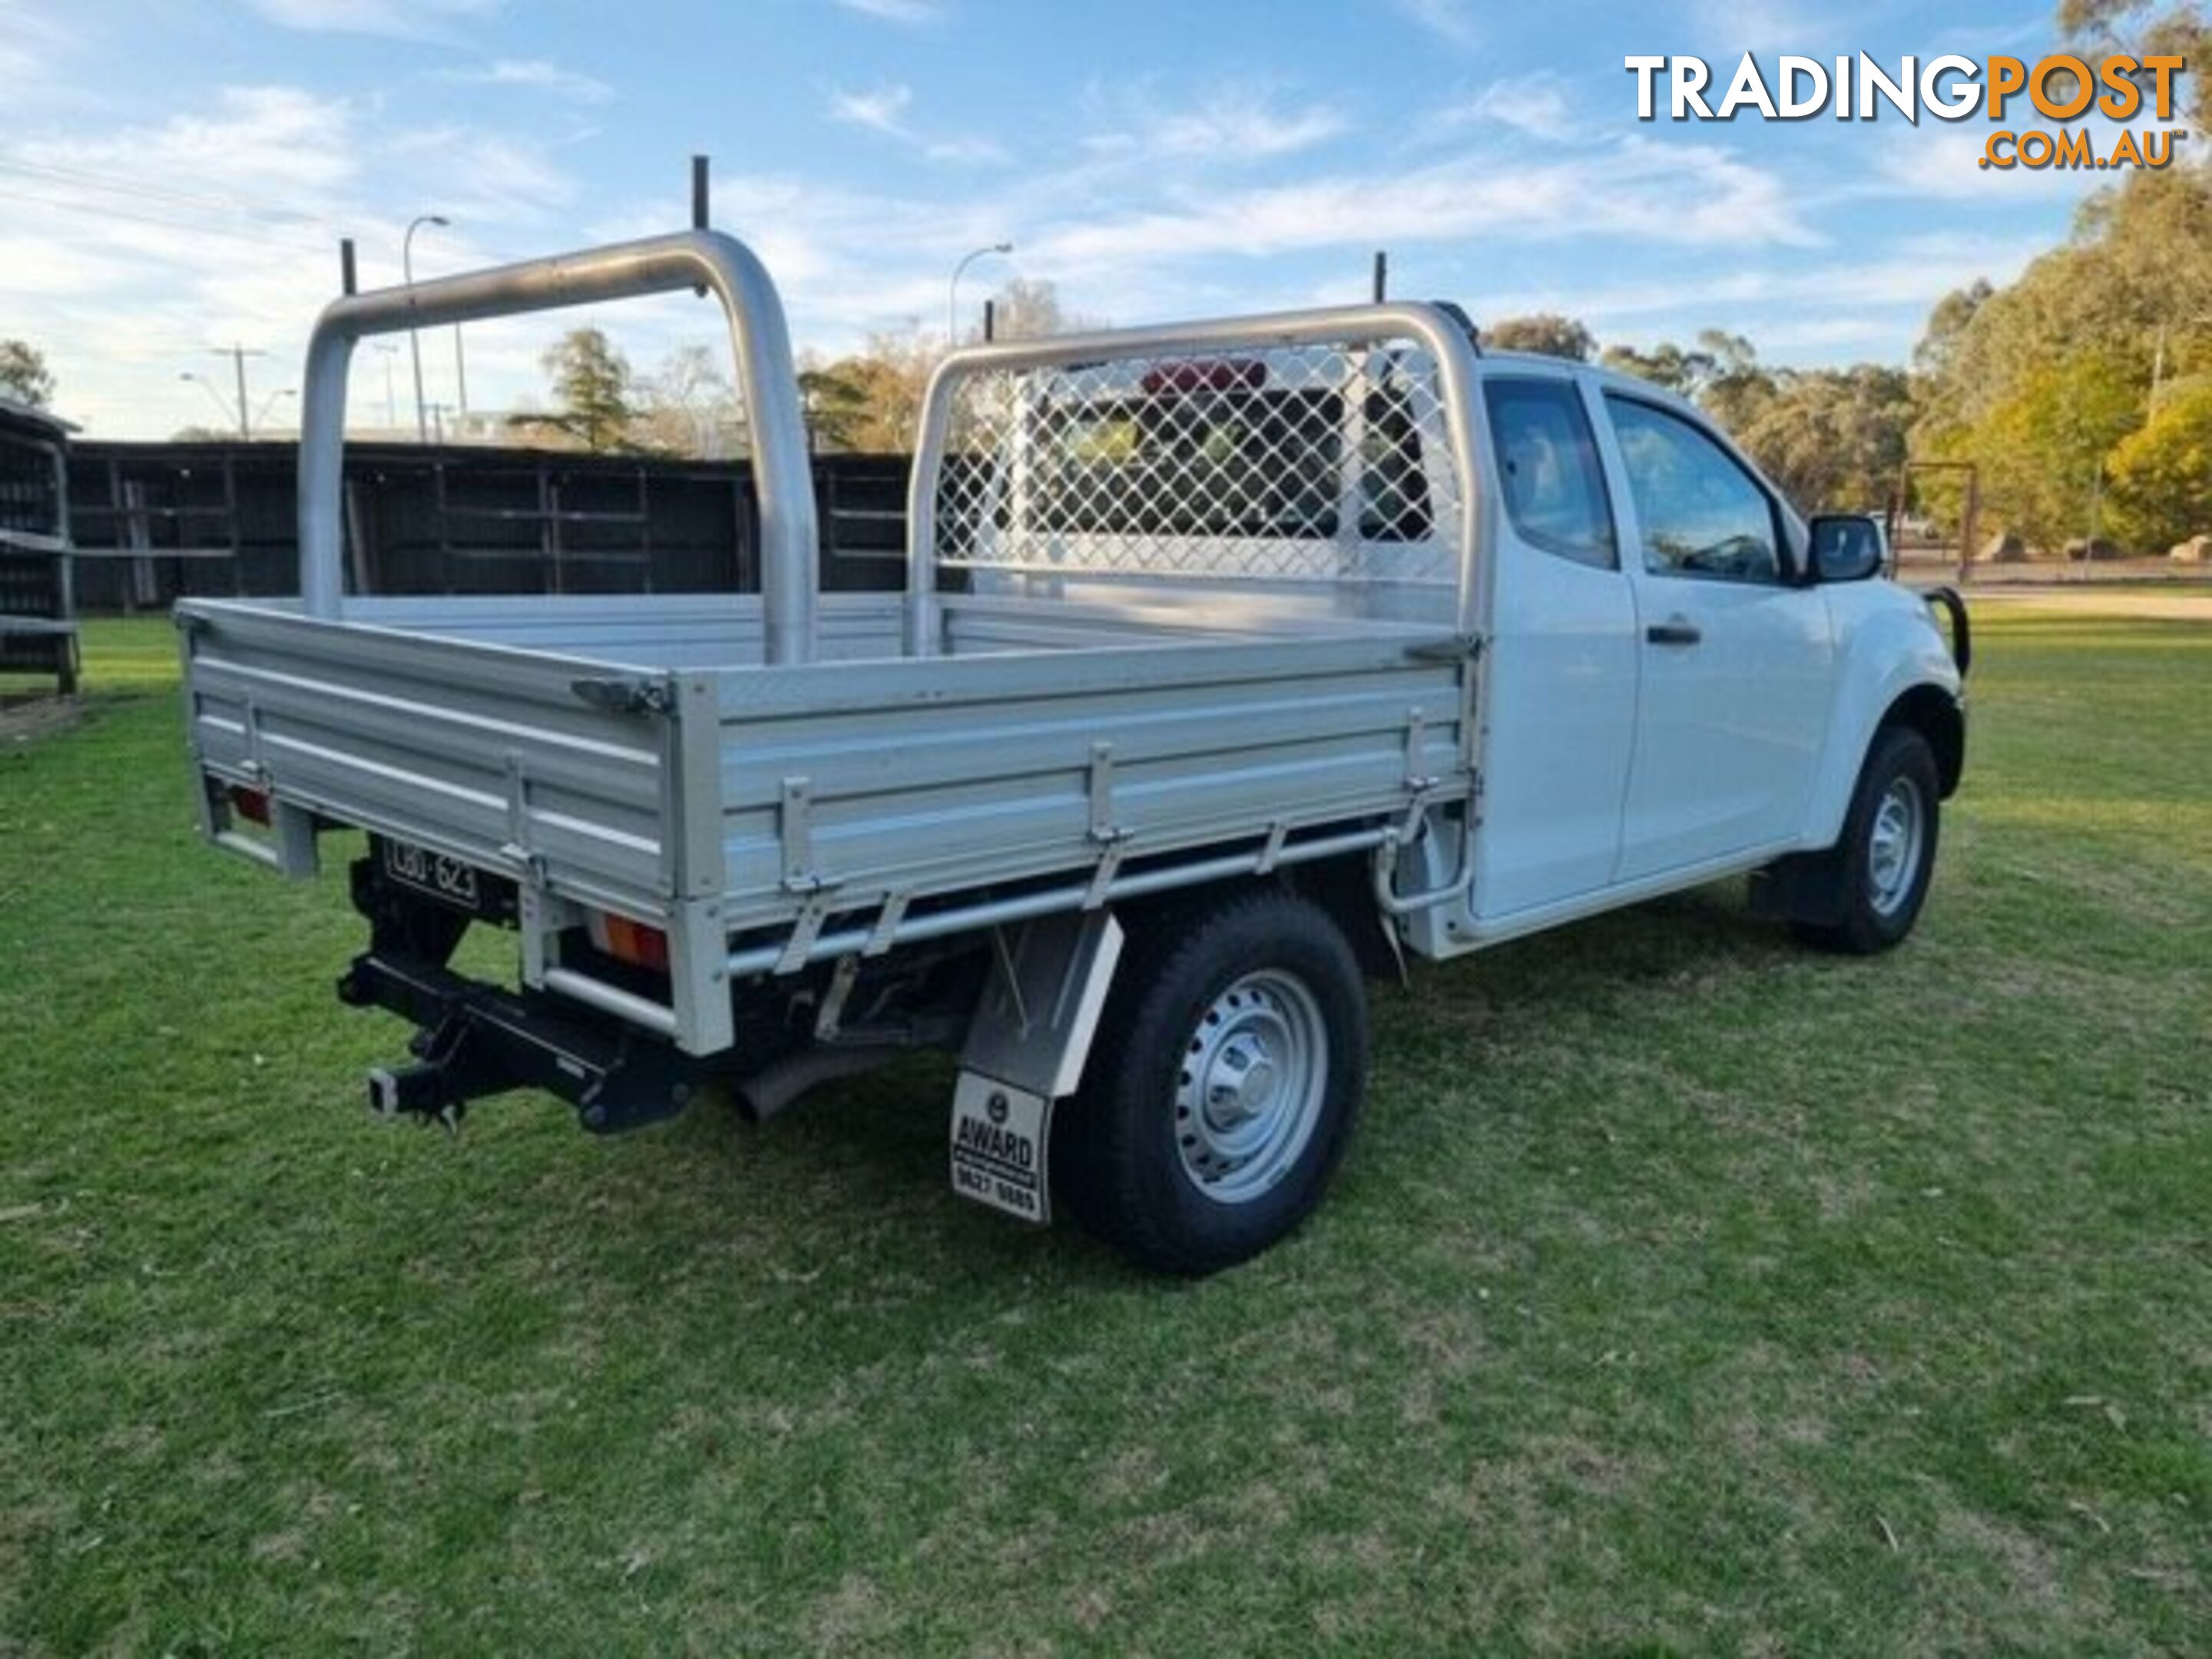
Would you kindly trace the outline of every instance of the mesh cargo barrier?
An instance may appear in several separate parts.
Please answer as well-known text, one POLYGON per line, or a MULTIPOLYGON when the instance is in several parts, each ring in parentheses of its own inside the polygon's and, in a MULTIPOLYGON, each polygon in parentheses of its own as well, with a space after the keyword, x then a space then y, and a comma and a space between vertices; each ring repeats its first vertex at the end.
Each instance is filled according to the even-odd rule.
POLYGON ((1434 361, 1426 349, 1407 340, 1352 340, 1115 356, 1089 362, 978 366, 962 372, 951 392, 934 520, 936 562, 951 569, 1099 577, 1450 588, 1459 580, 1459 489, 1434 361))

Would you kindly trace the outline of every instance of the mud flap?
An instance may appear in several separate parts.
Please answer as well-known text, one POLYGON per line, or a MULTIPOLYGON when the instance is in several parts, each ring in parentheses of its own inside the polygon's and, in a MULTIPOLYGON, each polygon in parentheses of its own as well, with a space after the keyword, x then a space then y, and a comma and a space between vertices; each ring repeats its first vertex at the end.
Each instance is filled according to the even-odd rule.
POLYGON ((1842 920, 1844 904, 1838 854, 1832 848, 1821 852, 1786 855, 1752 873, 1747 892, 1750 908, 1757 915, 1816 926, 1834 926, 1842 920))
POLYGON ((951 1181, 957 1194, 1035 1224, 1047 1224, 1050 1212, 1046 1152, 1053 1103, 1048 1097, 1007 1086, 976 1073, 963 1072, 956 1088, 952 1110, 950 1159, 951 1181))
POLYGON ((950 1171, 955 1194, 1036 1224, 1049 1220, 1048 1137, 1054 1103, 1076 1091, 1118 960, 1124 933, 1109 912, 1097 910, 1045 917, 993 933, 994 969, 971 1021, 963 1048, 950 1125, 950 1171))

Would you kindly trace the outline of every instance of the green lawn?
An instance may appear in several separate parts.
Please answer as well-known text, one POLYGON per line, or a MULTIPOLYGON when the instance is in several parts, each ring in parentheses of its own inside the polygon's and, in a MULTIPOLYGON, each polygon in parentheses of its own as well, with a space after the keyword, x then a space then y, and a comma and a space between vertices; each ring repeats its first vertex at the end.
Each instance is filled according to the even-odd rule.
POLYGON ((2206 1653, 2212 1632, 2212 626, 2012 614, 1983 626, 1968 775, 1920 935, 1884 961, 1807 956, 1718 888, 1511 947, 1382 990, 1370 1112, 1331 1200, 1301 1236, 1249 1267, 1197 1285, 1139 1279, 1066 1228, 1038 1235, 953 1200, 944 1180, 945 1069, 927 1064, 833 1091, 763 1131, 712 1105, 660 1130, 599 1142, 542 1098, 485 1103, 457 1141, 367 1117, 362 1071, 400 1052, 398 1023, 337 1006, 329 988, 359 935, 337 876, 297 889, 195 845, 165 625, 93 627, 85 721, 0 753, 0 1653, 1095 1651, 2206 1653))

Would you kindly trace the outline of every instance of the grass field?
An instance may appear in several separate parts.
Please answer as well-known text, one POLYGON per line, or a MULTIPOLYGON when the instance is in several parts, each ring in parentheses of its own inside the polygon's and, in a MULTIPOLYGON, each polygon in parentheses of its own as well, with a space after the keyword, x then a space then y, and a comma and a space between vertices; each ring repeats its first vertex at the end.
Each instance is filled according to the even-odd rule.
POLYGON ((0 755, 0 1652, 789 1652, 2207 1653, 2212 1634, 2212 625, 1996 612, 1982 630, 1969 769, 1922 932, 1893 957, 1856 963, 1802 954, 1724 887, 1650 906, 1382 988, 1370 1112, 1329 1204, 1299 1237, 1248 1268, 1199 1285, 1141 1279, 1065 1228, 1041 1236, 954 1200, 943 1179, 945 1070, 927 1063, 836 1091, 757 1132, 712 1105, 661 1129, 599 1142, 541 1098, 484 1103, 457 1140, 368 1120, 361 1073, 399 1052, 399 1025, 336 1006, 329 987, 358 937, 337 877, 293 888, 195 845, 166 627, 94 627, 86 720, 0 755))

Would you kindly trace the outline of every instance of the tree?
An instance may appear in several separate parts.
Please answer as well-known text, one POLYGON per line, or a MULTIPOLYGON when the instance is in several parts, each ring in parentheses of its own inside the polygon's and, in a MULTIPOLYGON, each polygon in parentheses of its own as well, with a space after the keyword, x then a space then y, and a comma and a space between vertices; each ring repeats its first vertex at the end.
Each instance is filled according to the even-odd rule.
POLYGON ((1751 424, 1776 393, 1776 376, 1758 363, 1756 350, 1748 338, 1717 329, 1705 329, 1698 334, 1696 356, 1709 365, 1694 395, 1730 432, 1739 434, 1751 424))
POLYGON ((563 434, 588 452, 601 453, 635 450, 629 430, 636 414, 632 398, 632 372, 627 361, 600 329, 588 326, 571 330, 542 355, 541 362, 552 380, 559 412, 523 414, 511 417, 513 423, 549 428, 563 434))
POLYGON ((855 447, 855 436, 866 413, 866 389, 852 370, 849 359, 830 363, 810 353, 803 356, 796 376, 812 447, 827 451, 850 451, 855 447))
POLYGON ((1481 334, 1486 347, 1549 356, 1582 362, 1589 362, 1596 351, 1596 341, 1584 323, 1555 313, 1540 313, 1528 316, 1506 318, 1490 325, 1481 334))
POLYGON ((2124 187, 2100 191, 2081 209, 2068 241, 2034 259, 2013 283, 1998 289, 1984 283, 1948 296, 1936 309, 1917 354, 1919 415, 1911 437, 1915 454, 1979 463, 1986 517, 2045 546, 2087 532, 2090 495, 2106 450, 2145 422, 2155 364, 2171 383, 2212 366, 2212 326, 2196 320, 2212 312, 2212 172, 2201 161, 2132 173, 2124 187), (2085 454, 2064 447, 2096 444, 2085 454))
POLYGON ((1752 341, 1722 330, 1706 329, 1691 349, 1664 342, 1647 352, 1620 344, 1606 349, 1605 366, 1644 378, 1694 400, 1711 414, 1793 502, 1808 510, 1875 508, 1882 505, 1907 453, 1907 440, 1917 412, 1912 380, 1903 369, 1863 363, 1843 369, 1771 370, 1760 363, 1752 341))
POLYGON ((1757 362, 1755 349, 1748 339, 1716 328, 1701 331, 1694 348, 1686 349, 1668 341, 1646 352, 1621 343, 1606 348, 1601 361, 1604 367, 1646 380, 1703 404, 1731 429, 1747 422, 1774 391, 1774 377, 1757 362))
POLYGON ((738 395, 714 348, 696 342, 678 347, 664 359, 659 369, 641 384, 641 407, 635 426, 652 448, 669 453, 718 460, 744 448, 744 416, 738 395))
POLYGON ((2161 550, 2196 535, 2212 532, 2212 380, 2200 380, 2168 391, 2150 422, 2115 446, 2109 464, 2112 527, 2121 540, 2143 552, 2161 550))
POLYGON ((1601 359, 1602 367, 1645 380, 1682 396, 1694 397, 1715 368, 1709 354, 1686 351, 1671 343, 1663 343, 1646 354, 1624 343, 1606 347, 1601 359))
POLYGON ((51 401, 55 383, 40 351, 20 338, 0 339, 0 395, 34 408, 46 408, 51 401))
POLYGON ((2103 354, 2084 352, 2036 370, 1983 422, 1978 434, 1984 494, 2002 507, 2002 522, 2033 545, 2051 549, 2088 532, 2106 453, 2142 422, 2142 382, 2129 366, 2103 354))
POLYGON ((1941 376, 1946 372, 1960 338, 1984 303, 1990 298, 1995 290, 1987 278, 1978 278, 1966 287, 1951 290, 1935 307, 1912 356, 1914 368, 1925 374, 1941 376))
MULTIPOLYGON (((1046 337, 1064 333, 1085 331, 1104 325, 1099 320, 1066 311, 1054 284, 1048 280, 1016 276, 1004 283, 991 299, 994 338, 1004 341, 1046 337)), ((965 335, 969 343, 981 339, 980 321, 965 335)))
POLYGON ((2156 0, 2060 0, 2057 15, 2060 29, 2076 47, 2100 52, 2126 51, 2137 56, 2167 55, 2183 58, 2191 73, 2186 79, 2194 84, 2194 97, 2182 112, 2200 135, 2212 130, 2212 88, 2197 71, 2212 50, 2212 23, 2193 3, 2161 7, 2156 0))
POLYGON ((817 447, 873 453, 903 453, 913 447, 927 379, 939 358, 942 347, 936 338, 911 329, 902 332, 872 334, 864 350, 827 363, 811 359, 799 377, 817 447))
POLYGON ((1910 377, 1904 370, 1884 365, 1860 364, 1841 370, 1783 371, 1772 378, 1746 418, 1731 428, 1735 438, 1791 500, 1804 510, 1874 510, 1881 507, 1907 454, 1907 438, 1915 414, 1910 377))

